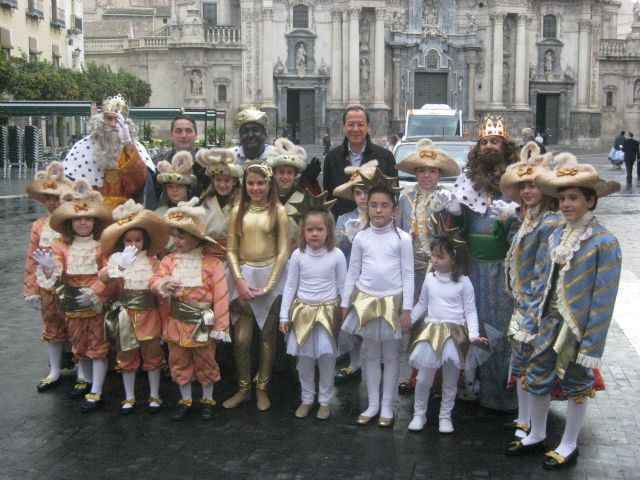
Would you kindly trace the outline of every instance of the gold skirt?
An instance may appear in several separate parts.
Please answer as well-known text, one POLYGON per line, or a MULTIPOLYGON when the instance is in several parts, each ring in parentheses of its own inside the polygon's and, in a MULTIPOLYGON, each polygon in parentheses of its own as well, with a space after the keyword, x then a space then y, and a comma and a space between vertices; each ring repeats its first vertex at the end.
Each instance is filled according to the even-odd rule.
POLYGON ((440 358, 446 341, 450 338, 454 343, 460 357, 461 363, 464 363, 469 346, 468 330, 467 326, 449 322, 437 323, 421 321, 415 324, 412 328, 408 351, 412 352, 418 342, 428 342, 431 347, 438 358, 440 358))
POLYGON ((299 349, 305 344, 316 324, 320 324, 330 335, 334 345, 337 349, 337 338, 340 322, 340 315, 338 300, 323 303, 311 304, 296 298, 293 302, 290 311, 290 316, 299 349))

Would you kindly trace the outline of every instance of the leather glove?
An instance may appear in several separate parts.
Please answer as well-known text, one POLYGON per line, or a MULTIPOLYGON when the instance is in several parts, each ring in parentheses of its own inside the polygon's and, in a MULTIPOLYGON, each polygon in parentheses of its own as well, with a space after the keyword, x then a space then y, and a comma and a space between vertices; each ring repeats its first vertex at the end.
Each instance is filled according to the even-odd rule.
POLYGON ((27 298, 27 302, 33 309, 38 310, 42 310, 42 301, 40 296, 35 296, 28 299, 27 298))
POLYGON ((52 252, 48 250, 36 249, 34 253, 32 258, 42 267, 46 274, 50 274, 53 272, 55 265, 55 260, 52 252))
POLYGON ((136 258, 136 254, 138 250, 134 245, 130 245, 125 247, 121 255, 118 265, 122 270, 125 270, 131 266, 134 262, 136 258))
POLYGON ((504 223, 511 218, 515 216, 518 205, 516 202, 510 202, 508 203, 501 200, 497 200, 492 203, 491 209, 491 217, 496 219, 504 223))
POLYGON ((310 184, 314 184, 317 180, 317 179, 321 172, 322 168, 321 161, 317 157, 313 157, 307 166, 305 170, 301 174, 302 178, 306 179, 310 184))
POLYGON ((345 234, 352 242, 356 234, 361 230, 363 226, 361 221, 358 217, 353 219, 350 219, 345 222, 345 234))
POLYGON ((93 305, 93 295, 91 294, 91 290, 87 288, 82 288, 80 294, 75 297, 75 299, 78 304, 79 305, 83 307, 88 307, 93 305))
POLYGON ((130 133, 129 128, 124 117, 120 112, 116 112, 116 115, 118 127, 118 132, 120 140, 123 144, 127 144, 132 143, 132 141, 130 133))

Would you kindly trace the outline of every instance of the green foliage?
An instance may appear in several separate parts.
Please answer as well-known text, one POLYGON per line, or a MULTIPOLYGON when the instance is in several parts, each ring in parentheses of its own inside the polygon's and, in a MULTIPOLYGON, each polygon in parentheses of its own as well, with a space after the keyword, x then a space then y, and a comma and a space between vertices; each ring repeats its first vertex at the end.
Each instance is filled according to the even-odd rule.
POLYGON ((16 75, 16 71, 15 67, 4 55, 0 55, 0 95, 4 93, 9 92, 11 87, 15 80, 16 75))
POLYGON ((225 129, 221 127, 215 129, 214 126, 207 126, 207 143, 210 145, 214 144, 219 145, 223 145, 225 142, 225 133, 226 135, 225 129))
POLYGON ((143 137, 144 141, 149 142, 152 140, 153 130, 154 132, 154 127, 148 122, 143 122, 143 129, 142 127, 143 137))

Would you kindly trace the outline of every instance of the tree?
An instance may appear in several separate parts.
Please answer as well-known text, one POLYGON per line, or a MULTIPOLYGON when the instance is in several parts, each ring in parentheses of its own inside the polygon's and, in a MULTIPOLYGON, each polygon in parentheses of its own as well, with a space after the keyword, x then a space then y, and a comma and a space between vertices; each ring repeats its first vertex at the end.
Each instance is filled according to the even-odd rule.
POLYGON ((151 87, 148 83, 121 69, 115 74, 109 66, 99 65, 94 63, 90 63, 84 66, 82 84, 83 98, 91 100, 99 104, 107 97, 119 92, 133 106, 142 106, 148 103, 151 95, 151 87))
POLYGON ((16 66, 16 76, 12 84, 12 92, 15 98, 19 100, 72 100, 80 98, 80 90, 78 87, 79 72, 69 69, 55 67, 50 63, 46 61, 31 62, 23 60, 19 60, 16 66))
POLYGON ((4 93, 8 93, 12 86, 16 76, 16 71, 15 67, 4 55, 0 55, 0 96, 4 93))

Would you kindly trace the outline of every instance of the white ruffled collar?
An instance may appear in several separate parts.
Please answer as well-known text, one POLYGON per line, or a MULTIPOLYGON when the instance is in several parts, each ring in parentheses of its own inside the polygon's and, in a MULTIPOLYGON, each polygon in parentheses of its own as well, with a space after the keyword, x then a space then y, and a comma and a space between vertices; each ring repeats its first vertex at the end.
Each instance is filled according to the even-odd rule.
POLYGON ((66 269, 67 274, 74 275, 92 275, 98 272, 96 249, 98 242, 92 236, 86 237, 75 236, 69 248, 69 252, 66 269))
POLYGON ((592 212, 588 211, 582 218, 574 222, 567 222, 564 228, 559 244, 551 251, 551 258, 553 262, 558 264, 563 265, 567 268, 569 263, 573 256, 574 252, 578 250, 582 241, 592 235, 592 227, 595 221, 595 217, 592 212))
POLYGON ((52 247, 56 240, 60 238, 61 234, 52 229, 50 225, 50 220, 51 216, 49 214, 44 221, 42 230, 40 236, 39 247, 52 247))
POLYGON ((182 287, 199 287, 203 286, 202 277, 202 257, 203 259, 202 247, 198 247, 186 253, 176 253, 176 266, 173 276, 175 280, 179 281, 182 287))

